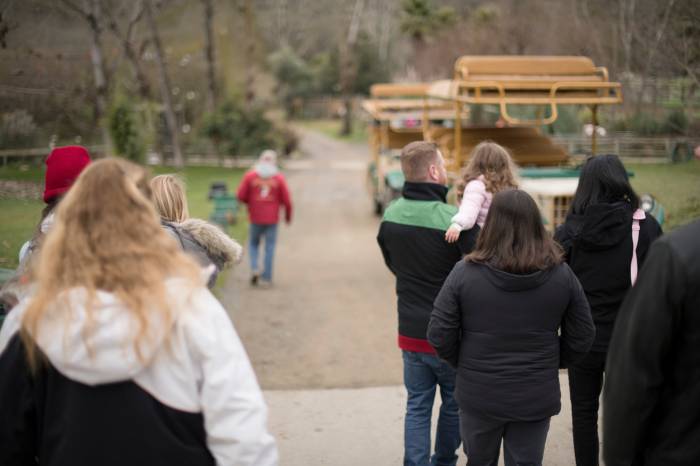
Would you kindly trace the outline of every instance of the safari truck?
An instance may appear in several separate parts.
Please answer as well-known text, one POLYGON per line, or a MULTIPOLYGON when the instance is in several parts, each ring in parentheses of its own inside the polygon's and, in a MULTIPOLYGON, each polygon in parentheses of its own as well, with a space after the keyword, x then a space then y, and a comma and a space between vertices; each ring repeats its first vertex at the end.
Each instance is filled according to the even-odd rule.
POLYGON ((430 127, 442 127, 453 124, 454 116, 453 105, 448 101, 441 99, 431 99, 425 94, 431 84, 425 83, 411 84, 374 84, 370 90, 370 98, 363 101, 363 109, 370 115, 369 132, 369 144, 371 152, 371 159, 368 169, 368 186, 375 213, 380 215, 386 206, 394 199, 400 196, 404 181, 398 156, 402 148, 410 142, 424 140, 424 133, 430 127))
MULTIPOLYGON (((559 105, 585 105, 591 108, 592 125, 597 125, 598 106, 622 103, 621 84, 610 81, 606 68, 597 66, 587 57, 573 56, 463 56, 455 62, 453 80, 438 81, 429 86, 426 98, 450 103, 454 113, 452 128, 427 128, 426 139, 437 143, 446 159, 451 178, 458 179, 472 149, 480 142, 487 139, 498 143, 509 149, 521 169, 522 188, 530 193, 538 203, 548 229, 552 230, 563 222, 578 182, 578 171, 571 166, 570 156, 563 147, 557 145, 539 129, 557 120, 559 105), (490 105, 498 109, 499 117, 497 126, 471 125, 461 117, 469 106, 490 105), (536 116, 528 119, 515 116, 516 107, 536 108, 536 116)), ((596 131, 592 131, 592 154, 596 152, 596 131)))

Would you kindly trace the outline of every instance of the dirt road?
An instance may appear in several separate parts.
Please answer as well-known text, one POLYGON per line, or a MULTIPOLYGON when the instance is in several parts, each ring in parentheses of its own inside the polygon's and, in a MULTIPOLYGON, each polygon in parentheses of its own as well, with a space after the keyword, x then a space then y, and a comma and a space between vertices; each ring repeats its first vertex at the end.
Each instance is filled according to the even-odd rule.
POLYGON ((338 142, 317 133, 303 132, 302 150, 308 157, 287 163, 285 169, 295 208, 292 226, 281 225, 275 259, 273 289, 252 289, 248 284, 249 270, 247 260, 229 277, 221 296, 244 343, 263 389, 347 388, 401 384, 401 355, 396 344, 396 316, 393 278, 385 268, 375 239, 380 219, 372 215, 371 204, 365 188, 365 175, 369 153, 366 146, 338 142))
MULTIPOLYGON (((270 408, 270 429, 277 440, 282 466, 340 466, 401 464, 403 452, 403 424, 406 394, 402 384, 401 357, 396 344, 396 315, 393 278, 384 266, 375 238, 380 220, 371 214, 371 204, 365 191, 366 147, 341 143, 315 133, 303 133, 302 147, 309 157, 288 163, 285 171, 296 207, 293 225, 280 227, 273 288, 265 291, 248 286, 249 270, 246 262, 229 275, 220 296, 229 312, 249 354, 270 408)), ((552 419, 544 461, 544 466, 560 466, 574 464, 567 376, 562 373, 562 413, 552 419)), ((465 464, 465 456, 460 452, 459 464, 465 464)), ((440 404, 435 401, 434 420, 440 404)))

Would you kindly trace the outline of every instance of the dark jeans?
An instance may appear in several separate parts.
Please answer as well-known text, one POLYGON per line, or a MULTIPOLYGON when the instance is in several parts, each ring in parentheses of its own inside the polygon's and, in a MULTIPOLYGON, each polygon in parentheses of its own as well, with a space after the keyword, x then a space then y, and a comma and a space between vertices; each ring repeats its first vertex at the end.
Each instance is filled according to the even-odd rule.
POLYGON ((260 243, 264 238, 265 248, 264 262, 262 278, 267 281, 272 281, 273 258, 277 235, 277 224, 268 225, 254 224, 250 223, 249 238, 249 253, 251 266, 251 270, 253 274, 257 273, 259 269, 259 247, 260 243))
POLYGON ((403 350, 404 370, 404 381, 408 394, 404 436, 405 445, 404 466, 454 466, 458 458, 456 452, 460 442, 458 407, 453 397, 456 373, 447 363, 430 354, 407 351, 403 350), (442 402, 438 420, 434 455, 430 457, 431 447, 431 417, 436 388, 439 384, 442 402))
POLYGON ((550 422, 550 418, 532 422, 506 422, 489 419, 466 411, 460 411, 460 423, 465 453, 468 458, 467 466, 498 466, 502 439, 504 446, 504 458, 506 466, 541 466, 550 422))
POLYGON ((589 352, 581 361, 570 366, 568 371, 570 394, 572 409, 572 416, 574 447, 576 462, 576 466, 597 466, 599 462, 598 418, 599 400, 602 388, 606 356, 606 352, 589 352))

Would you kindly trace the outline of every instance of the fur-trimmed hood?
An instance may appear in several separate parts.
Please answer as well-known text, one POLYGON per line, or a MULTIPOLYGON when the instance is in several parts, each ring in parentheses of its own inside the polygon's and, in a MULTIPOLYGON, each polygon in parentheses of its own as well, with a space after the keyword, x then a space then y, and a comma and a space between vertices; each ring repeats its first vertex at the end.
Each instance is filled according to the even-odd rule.
POLYGON ((176 225, 189 235, 204 248, 209 256, 218 259, 214 261, 222 268, 228 268, 240 262, 243 254, 243 247, 236 241, 227 235, 225 232, 215 225, 200 219, 190 219, 176 225))

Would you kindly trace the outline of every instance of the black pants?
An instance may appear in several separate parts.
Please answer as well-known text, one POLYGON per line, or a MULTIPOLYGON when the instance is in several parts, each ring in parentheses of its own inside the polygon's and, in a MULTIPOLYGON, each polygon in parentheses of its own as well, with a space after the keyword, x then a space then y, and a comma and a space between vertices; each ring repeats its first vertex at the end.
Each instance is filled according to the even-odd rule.
POLYGON ((541 466, 550 422, 550 418, 532 422, 508 422, 498 421, 482 417, 460 410, 460 427, 464 451, 468 459, 467 466, 497 466, 499 458, 502 439, 504 446, 504 458, 506 466, 541 466))
POLYGON ((568 368, 568 372, 572 414, 573 434, 576 466, 595 466, 599 465, 598 415, 599 407, 599 400, 603 384, 603 377, 607 352, 590 352, 580 361, 568 368))

